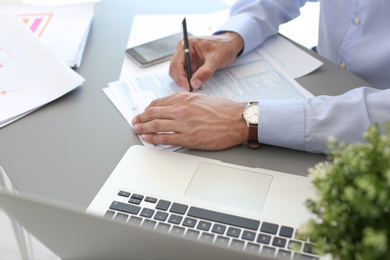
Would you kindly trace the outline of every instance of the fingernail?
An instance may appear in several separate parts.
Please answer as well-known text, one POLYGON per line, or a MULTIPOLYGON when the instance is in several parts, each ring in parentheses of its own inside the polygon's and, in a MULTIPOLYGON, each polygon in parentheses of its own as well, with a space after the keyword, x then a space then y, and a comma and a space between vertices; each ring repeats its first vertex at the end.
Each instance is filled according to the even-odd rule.
POLYGON ((133 130, 133 131, 136 135, 138 131, 138 125, 137 124, 133 124, 133 128, 132 126, 133 130))
POLYGON ((203 84, 202 81, 198 80, 200 79, 195 79, 195 80, 191 82, 192 87, 196 89, 200 89, 201 88, 203 84))
POLYGON ((132 125, 134 126, 136 123, 136 117, 134 117, 131 122, 132 125))

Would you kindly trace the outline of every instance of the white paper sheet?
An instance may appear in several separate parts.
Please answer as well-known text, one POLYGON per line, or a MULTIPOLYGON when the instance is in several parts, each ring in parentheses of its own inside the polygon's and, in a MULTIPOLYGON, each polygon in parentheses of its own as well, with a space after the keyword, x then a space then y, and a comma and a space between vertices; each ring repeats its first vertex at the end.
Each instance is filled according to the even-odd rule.
POLYGON ((16 14, 31 31, 54 53, 60 57, 71 67, 80 67, 82 56, 90 28, 94 13, 94 2, 87 3, 59 5, 53 6, 36 6, 22 5, 6 7, 1 7, 0 12, 16 14))
POLYGON ((62 61, 58 57, 51 53, 15 15, 8 15, 0 14, 0 128, 23 116, 49 102, 63 95, 81 85, 84 79, 71 69, 62 61))

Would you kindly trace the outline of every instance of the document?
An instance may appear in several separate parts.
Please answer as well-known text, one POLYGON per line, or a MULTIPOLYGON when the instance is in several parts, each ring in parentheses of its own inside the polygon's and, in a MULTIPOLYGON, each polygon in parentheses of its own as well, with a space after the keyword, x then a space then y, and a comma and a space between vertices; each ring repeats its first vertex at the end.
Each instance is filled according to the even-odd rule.
POLYGON ((60 59, 50 51, 38 39, 22 22, 19 18, 12 14, 0 14, 0 128, 14 121, 40 107, 58 98, 79 86, 83 83, 84 79, 75 72, 60 59))
MULTIPOLYGON (((198 93, 225 98, 237 101, 250 101, 262 99, 303 99, 313 96, 293 79, 306 75, 321 66, 321 62, 297 47, 282 36, 278 35, 268 39, 263 45, 250 53, 237 59, 230 67, 217 71, 212 78, 198 93)), ((143 111, 148 104, 154 99, 185 90, 178 86, 168 75, 169 61, 146 68, 139 68, 125 56, 119 81, 109 83, 107 88, 103 89, 104 92, 128 122, 131 126, 132 118, 143 111)), ((184 15, 136 15, 134 19, 127 47, 135 46, 174 33, 180 32, 180 26, 184 15)), ((228 10, 213 12, 215 13, 186 15, 188 30, 194 35, 210 35, 219 27, 228 16, 228 10)), ((175 150, 181 147, 154 145, 143 142, 147 146, 152 146, 159 149, 175 150)))
POLYGON ((76 68, 80 66, 85 46, 89 33, 94 13, 94 2, 86 2, 88 3, 68 4, 52 6, 42 6, 22 5, 1 7, 0 12, 16 14, 23 23, 54 53, 60 57, 71 67, 76 68))
MULTIPOLYGON (((292 78, 286 73, 266 55, 261 51, 255 51, 250 54, 237 59, 232 65, 224 69, 217 71, 209 81, 204 85, 202 89, 196 90, 197 93, 224 98, 240 102, 271 99, 275 100, 288 99, 303 99, 314 96, 302 87, 292 78)), ((122 80, 110 83, 104 91, 131 126, 132 117, 142 112, 145 108, 152 100, 170 95, 178 92, 187 91, 178 85, 171 79, 166 70, 162 70, 156 72, 135 76, 126 80, 122 80)), ((174 150, 179 147, 153 145, 145 143, 143 145, 152 146, 156 148, 174 150)))

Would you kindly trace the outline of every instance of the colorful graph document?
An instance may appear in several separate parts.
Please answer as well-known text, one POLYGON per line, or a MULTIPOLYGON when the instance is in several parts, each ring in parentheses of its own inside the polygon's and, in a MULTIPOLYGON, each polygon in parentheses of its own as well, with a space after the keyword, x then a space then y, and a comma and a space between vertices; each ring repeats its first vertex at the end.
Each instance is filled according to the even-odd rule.
POLYGON ((23 23, 18 17, 12 14, 0 14, 0 128, 14 121, 40 107, 58 98, 79 86, 83 83, 84 79, 75 72, 60 59, 49 50, 23 23))
POLYGON ((81 63, 82 57, 92 21, 94 13, 94 2, 87 2, 89 3, 70 4, 51 6, 43 6, 21 5, 4 7, 0 8, 0 12, 6 12, 16 14, 23 23, 54 53, 60 57, 71 67, 79 67, 81 63))

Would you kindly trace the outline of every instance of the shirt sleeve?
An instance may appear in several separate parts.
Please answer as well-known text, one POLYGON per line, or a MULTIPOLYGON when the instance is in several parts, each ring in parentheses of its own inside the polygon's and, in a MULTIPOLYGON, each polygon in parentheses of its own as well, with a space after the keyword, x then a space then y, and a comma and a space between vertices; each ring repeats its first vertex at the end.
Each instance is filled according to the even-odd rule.
POLYGON ((263 43, 267 38, 278 33, 279 25, 289 21, 299 16, 300 12, 299 9, 308 1, 306 0, 237 0, 231 9, 229 18, 218 30, 216 34, 228 31, 235 32, 242 36, 245 44, 242 54, 244 55, 263 43))
POLYGON ((284 100, 280 101, 264 100, 259 100, 259 131, 258 136, 261 143, 279 146, 292 149, 316 153, 327 153, 328 149, 328 138, 333 135, 338 141, 353 142, 365 142, 363 135, 369 126, 376 123, 381 124, 390 119, 390 89, 384 90, 380 90, 366 87, 362 87, 350 91, 340 96, 320 96, 304 100, 284 100))

